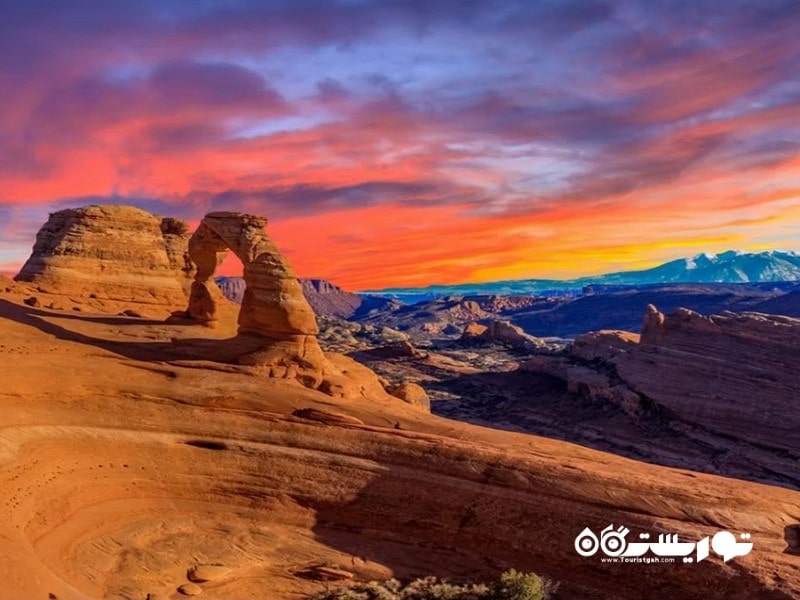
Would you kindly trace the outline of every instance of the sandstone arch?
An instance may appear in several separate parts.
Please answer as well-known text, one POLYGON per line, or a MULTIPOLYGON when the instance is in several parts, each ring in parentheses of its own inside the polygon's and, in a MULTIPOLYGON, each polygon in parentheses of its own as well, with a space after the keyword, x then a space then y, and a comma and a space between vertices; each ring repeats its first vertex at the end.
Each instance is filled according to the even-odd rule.
POLYGON ((238 358, 240 363, 268 368, 271 376, 296 378, 310 387, 318 387, 322 384, 325 371, 331 370, 315 338, 318 332, 315 315, 305 298, 297 278, 280 252, 264 231, 268 219, 252 215, 235 212, 214 212, 205 216, 189 241, 188 252, 197 269, 191 289, 187 313, 190 318, 211 324, 219 318, 220 305, 224 300, 213 279, 214 273, 230 250, 242 261, 246 288, 238 318, 238 339, 247 338, 245 346, 258 348, 246 352, 238 358))

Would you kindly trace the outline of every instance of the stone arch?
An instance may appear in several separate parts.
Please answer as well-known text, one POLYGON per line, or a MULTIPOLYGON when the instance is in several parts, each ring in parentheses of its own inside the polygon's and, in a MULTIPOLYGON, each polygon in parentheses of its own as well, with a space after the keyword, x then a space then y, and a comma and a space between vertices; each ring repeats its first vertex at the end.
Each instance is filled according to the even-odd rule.
POLYGON ((188 252, 197 269, 191 291, 187 312, 190 317, 202 321, 215 321, 217 317, 221 294, 213 279, 216 270, 231 250, 242 262, 246 287, 238 319, 239 333, 251 333, 279 339, 293 335, 316 336, 318 330, 314 313, 304 296, 296 276, 277 248, 264 231, 267 222, 265 218, 234 212, 216 212, 206 215, 189 241, 188 252))
POLYGON ((188 243, 188 252, 196 270, 190 293, 187 315, 197 321, 212 323, 219 318, 220 305, 225 301, 213 278, 216 271, 229 251, 233 251, 243 264, 246 288, 238 317, 238 336, 234 342, 243 348, 238 360, 242 364, 265 367, 271 376, 297 379, 311 387, 318 387, 322 382, 328 364, 320 348, 316 337, 318 330, 315 315, 305 298, 296 276, 280 252, 264 231, 267 222, 266 218, 235 212, 214 212, 205 216, 188 243))
MULTIPOLYGON (((355 397, 387 398, 385 383, 374 372, 346 356, 334 354, 324 355, 317 340, 318 329, 314 312, 306 300, 296 276, 280 252, 264 231, 267 222, 266 218, 235 212, 214 212, 205 216, 188 243, 188 255, 196 267, 186 316, 198 321, 209 323, 218 319, 220 306, 225 301, 213 278, 216 270, 231 250, 243 263, 246 287, 238 318, 238 335, 233 339, 216 341, 215 347, 224 347, 226 360, 260 368, 272 377, 292 379, 335 397, 355 397)), ((414 403, 404 388, 402 398, 409 403, 414 403)))

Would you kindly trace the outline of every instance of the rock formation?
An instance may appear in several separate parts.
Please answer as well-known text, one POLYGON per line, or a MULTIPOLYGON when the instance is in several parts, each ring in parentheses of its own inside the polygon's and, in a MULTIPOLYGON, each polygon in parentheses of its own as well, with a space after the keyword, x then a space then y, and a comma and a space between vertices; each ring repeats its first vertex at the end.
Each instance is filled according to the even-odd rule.
POLYGON ((668 429, 676 433, 672 451, 689 453, 679 445, 702 444, 714 457, 704 469, 798 486, 800 482, 797 462, 800 458, 800 413, 795 409, 800 387, 796 374, 800 368, 800 319, 775 315, 724 312, 720 315, 704 316, 687 309, 680 309, 666 316, 651 305, 645 315, 641 335, 615 331, 601 331, 578 336, 567 355, 536 357, 522 365, 523 370, 551 375, 565 381, 570 392, 599 405, 610 402, 632 416, 649 419, 650 426, 668 429))
POLYGON ((471 341, 479 338, 487 332, 489 328, 485 325, 480 324, 476 322, 471 322, 466 325, 463 331, 461 338, 464 341, 471 341))
POLYGON ((403 400, 408 403, 425 409, 430 411, 430 399, 426 391, 418 384, 411 382, 408 382, 389 387, 387 391, 392 395, 403 400))
POLYGON ((365 300, 360 295, 348 292, 328 281, 320 279, 301 279, 300 282, 304 296, 317 314, 322 314, 346 318, 350 317, 356 313, 365 300))
POLYGON ((320 328, 319 341, 325 351, 342 352, 347 353, 360 350, 365 350, 393 344, 397 342, 408 341, 407 335, 387 327, 383 327, 343 320, 335 317, 318 315, 318 324, 320 328))
MULTIPOLYGON (((389 298, 370 295, 363 295, 346 291, 331 282, 321 279, 299 278, 304 296, 317 316, 331 316, 344 319, 356 318, 365 316, 372 311, 390 311, 400 306, 397 302, 389 298)), ((241 304, 246 286, 243 277, 215 277, 217 284, 225 297, 235 303, 241 304)))
POLYGON ((229 356, 240 364, 262 368, 272 377, 296 380, 307 386, 337 397, 384 396, 386 392, 376 374, 347 357, 323 354, 317 339, 318 327, 315 315, 303 294, 301 286, 289 265, 264 230, 266 218, 235 212, 217 212, 206 215, 189 241, 189 256, 197 267, 186 313, 189 318, 212 325, 218 319, 221 304, 226 302, 214 280, 214 272, 230 250, 242 261, 245 286, 238 318, 238 335, 224 344, 235 356, 229 356))
POLYGON ((245 288, 238 318, 238 335, 260 338, 259 348, 245 354, 239 358, 239 363, 270 368, 270 375, 290 378, 295 377, 311 387, 319 387, 327 363, 316 339, 318 329, 314 313, 303 296, 299 282, 280 252, 264 231, 267 222, 266 218, 235 212, 216 212, 206 215, 189 241, 189 256, 197 268, 189 299, 187 314, 192 319, 213 324, 219 317, 219 306, 223 297, 213 278, 215 272, 229 251, 233 251, 243 264, 245 288))
POLYGON ((33 284, 40 292, 67 296, 75 303, 88 304, 99 310, 115 310, 124 305, 149 305, 173 310, 185 305, 192 267, 187 258, 188 226, 178 219, 158 217, 138 208, 127 206, 92 206, 62 210, 52 214, 37 235, 32 254, 15 279, 33 284))
POLYGON ((520 327, 513 325, 509 320, 491 320, 486 326, 473 321, 465 326, 460 341, 468 343, 498 343, 521 350, 528 350, 545 347, 545 342, 534 336, 527 334, 520 327))
POLYGON ((246 288, 243 295, 239 319, 239 333, 254 333, 278 339, 288 336, 315 336, 318 332, 314 313, 304 298, 299 284, 291 269, 277 248, 264 231, 267 222, 265 218, 234 212, 217 212, 206 215, 189 241, 189 256, 197 268, 189 300, 188 315, 197 320, 214 321, 217 316, 217 299, 222 296, 213 280, 214 273, 229 251, 233 251, 243 264, 246 288))
POLYGON ((800 395, 800 383, 796 376, 800 369, 800 319, 775 315, 726 312, 708 317, 680 308, 671 315, 653 314, 649 311, 642 330, 640 346, 633 352, 620 353, 612 359, 621 377, 680 418, 698 423, 727 435, 792 452, 800 448, 800 417, 795 404, 800 395))
MULTIPOLYGON (((1 291, 0 310, 0 364, 4 418, 0 448, 0 502, 5 514, 0 529, 0 587, 5 598, 92 598, 179 598, 181 589, 222 600, 240 598, 299 599, 320 591, 325 586, 304 576, 309 570, 318 579, 409 579, 428 572, 452 579, 490 580, 506 568, 535 571, 560 582, 563 598, 676 600, 684 598, 786 600, 800 594, 797 530, 800 492, 655 466, 551 439, 445 420, 398 400, 374 396, 374 401, 332 402, 330 397, 287 381, 265 381, 246 369, 179 359, 181 348, 170 339, 197 339, 199 327, 186 323, 127 323, 89 317, 32 319, 22 297, 1 291), (586 526, 599 533, 610 524, 629 526, 631 536, 673 534, 690 543, 721 530, 751 533, 755 551, 725 564, 716 554, 695 565, 629 565, 576 556, 574 539, 586 526)), ((365 388, 376 381, 364 367, 333 355, 327 360, 365 388)), ((521 374, 520 395, 528 406, 534 393, 528 372, 521 374)), ((753 367, 777 370, 770 364, 758 365, 762 346, 756 343, 753 367)), ((634 354, 655 346, 635 344, 621 350, 634 354)), ((629 446, 649 446, 641 436, 625 439, 629 446)), ((614 342, 611 336, 597 341, 605 353, 614 342)), ((499 404, 491 387, 484 387, 488 403, 499 404)), ((474 373, 464 383, 469 386, 486 374, 474 373)), ((579 409, 564 397, 564 413, 579 409)), ((265 337, 248 333, 260 345, 265 337)), ((509 408, 500 406, 509 425, 509 408)), ((711 367, 699 360, 703 375, 711 367)))
MULTIPOLYGON (((641 333, 643 343, 658 344, 663 340, 665 317, 653 304, 648 304, 643 322, 641 333)), ((687 309, 678 309, 682 311, 687 309)))
POLYGON ((483 310, 475 300, 467 300, 462 297, 444 297, 407 306, 391 303, 372 311, 358 318, 363 322, 397 329, 406 333, 428 338, 442 336, 458 336, 468 322, 490 319, 493 315, 483 310))

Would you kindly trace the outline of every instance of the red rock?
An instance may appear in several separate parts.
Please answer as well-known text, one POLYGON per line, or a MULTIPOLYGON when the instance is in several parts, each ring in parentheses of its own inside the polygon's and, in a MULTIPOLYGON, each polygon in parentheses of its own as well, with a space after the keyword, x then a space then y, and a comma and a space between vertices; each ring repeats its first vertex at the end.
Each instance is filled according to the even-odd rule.
POLYGON ((182 594, 188 596, 194 596, 199 595, 203 592, 202 588, 194 583, 187 583, 179 586, 178 591, 182 594))
POLYGON ((476 323, 471 323, 466 326, 460 340, 467 342, 500 343, 518 349, 532 349, 545 346, 543 341, 527 333, 519 327, 506 320, 493 320, 486 326, 476 323))
POLYGON ((387 390, 390 394, 401 399, 410 404, 430 410, 430 399, 427 393, 422 386, 412 382, 408 382, 394 386, 390 386, 387 390))
POLYGON ((471 322, 465 326, 462 335, 462 339, 474 338, 478 337, 482 335, 488 331, 488 327, 475 322, 471 322))
POLYGON ((238 331, 240 335, 253 335, 263 337, 263 348, 239 357, 242 364, 264 367, 283 377, 298 376, 311 387, 317 387, 322 383, 326 362, 316 338, 318 331, 315 315, 305 299, 296 277, 283 256, 264 231, 267 220, 257 216, 231 212, 217 212, 206 215, 189 241, 189 256, 197 266, 187 310, 188 317, 207 322, 217 320, 219 304, 225 301, 213 279, 214 273, 230 250, 242 261, 246 287, 238 318, 238 331))
MULTIPOLYGON (((38 232, 32 254, 16 277, 18 281, 34 283, 42 293, 67 295, 79 302, 98 298, 103 301, 133 303, 175 309, 185 304, 192 267, 186 256, 188 238, 185 223, 175 219, 162 219, 138 208, 127 206, 92 206, 63 210, 51 214, 47 222, 38 232)), ((98 309, 103 307, 100 303, 94 303, 98 309)))
POLYGON ((651 305, 647 310, 639 344, 635 335, 618 332, 600 332, 579 336, 572 347, 572 355, 593 366, 569 369, 565 377, 570 389, 591 397, 612 400, 628 412, 639 413, 643 402, 653 409, 667 412, 671 419, 750 446, 750 462, 767 472, 800 481, 791 453, 800 447, 800 414, 796 409, 796 401, 800 396, 800 382, 796 375, 800 370, 800 319, 775 315, 724 312, 720 315, 704 316, 686 309, 679 309, 667 317, 651 305), (594 375, 579 370, 588 368, 594 375), (613 373, 614 381, 609 380, 608 373, 613 373))

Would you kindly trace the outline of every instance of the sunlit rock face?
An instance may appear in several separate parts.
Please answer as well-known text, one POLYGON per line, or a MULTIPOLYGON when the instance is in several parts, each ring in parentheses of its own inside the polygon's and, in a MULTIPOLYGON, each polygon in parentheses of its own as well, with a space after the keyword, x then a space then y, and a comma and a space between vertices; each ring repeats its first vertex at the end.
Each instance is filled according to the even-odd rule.
POLYGON ((174 310, 184 306, 193 268, 188 258, 188 225, 178 219, 158 217, 136 207, 93 205, 54 212, 38 233, 32 254, 16 277, 17 281, 33 283, 41 292, 68 296, 75 302, 95 303, 102 309, 102 304, 151 305, 174 310))
POLYGON ((796 374, 800 368, 800 319, 776 315, 724 312, 718 315, 705 316, 684 308, 666 316, 651 308, 644 321, 639 351, 621 354, 615 359, 620 375, 635 387, 681 418, 702 424, 711 429, 746 440, 793 452, 800 446, 800 420, 796 408, 800 387, 796 374))
POLYGON ((239 336, 257 336, 264 339, 261 347, 240 357, 239 362, 271 368, 278 375, 300 378, 315 388, 321 383, 326 362, 316 338, 318 330, 314 313, 304 297, 296 277, 281 253, 263 230, 267 223, 266 218, 235 212, 216 212, 206 215, 189 241, 189 256, 197 268, 187 310, 189 318, 211 323, 218 318, 220 304, 225 301, 213 278, 216 270, 230 250, 238 257, 243 265, 245 288, 238 319, 239 336))
POLYGON ((227 342, 238 363, 263 369, 271 377, 294 379, 307 386, 338 397, 386 397, 385 389, 375 373, 345 356, 324 355, 317 340, 318 328, 315 314, 303 294, 302 288, 289 264, 264 230, 267 223, 266 218, 235 212, 216 212, 206 215, 189 241, 189 255, 196 268, 195 280, 192 284, 187 313, 190 318, 209 324, 218 319, 222 303, 226 302, 214 280, 214 273, 230 250, 242 261, 245 286, 238 318, 238 336, 227 342))

